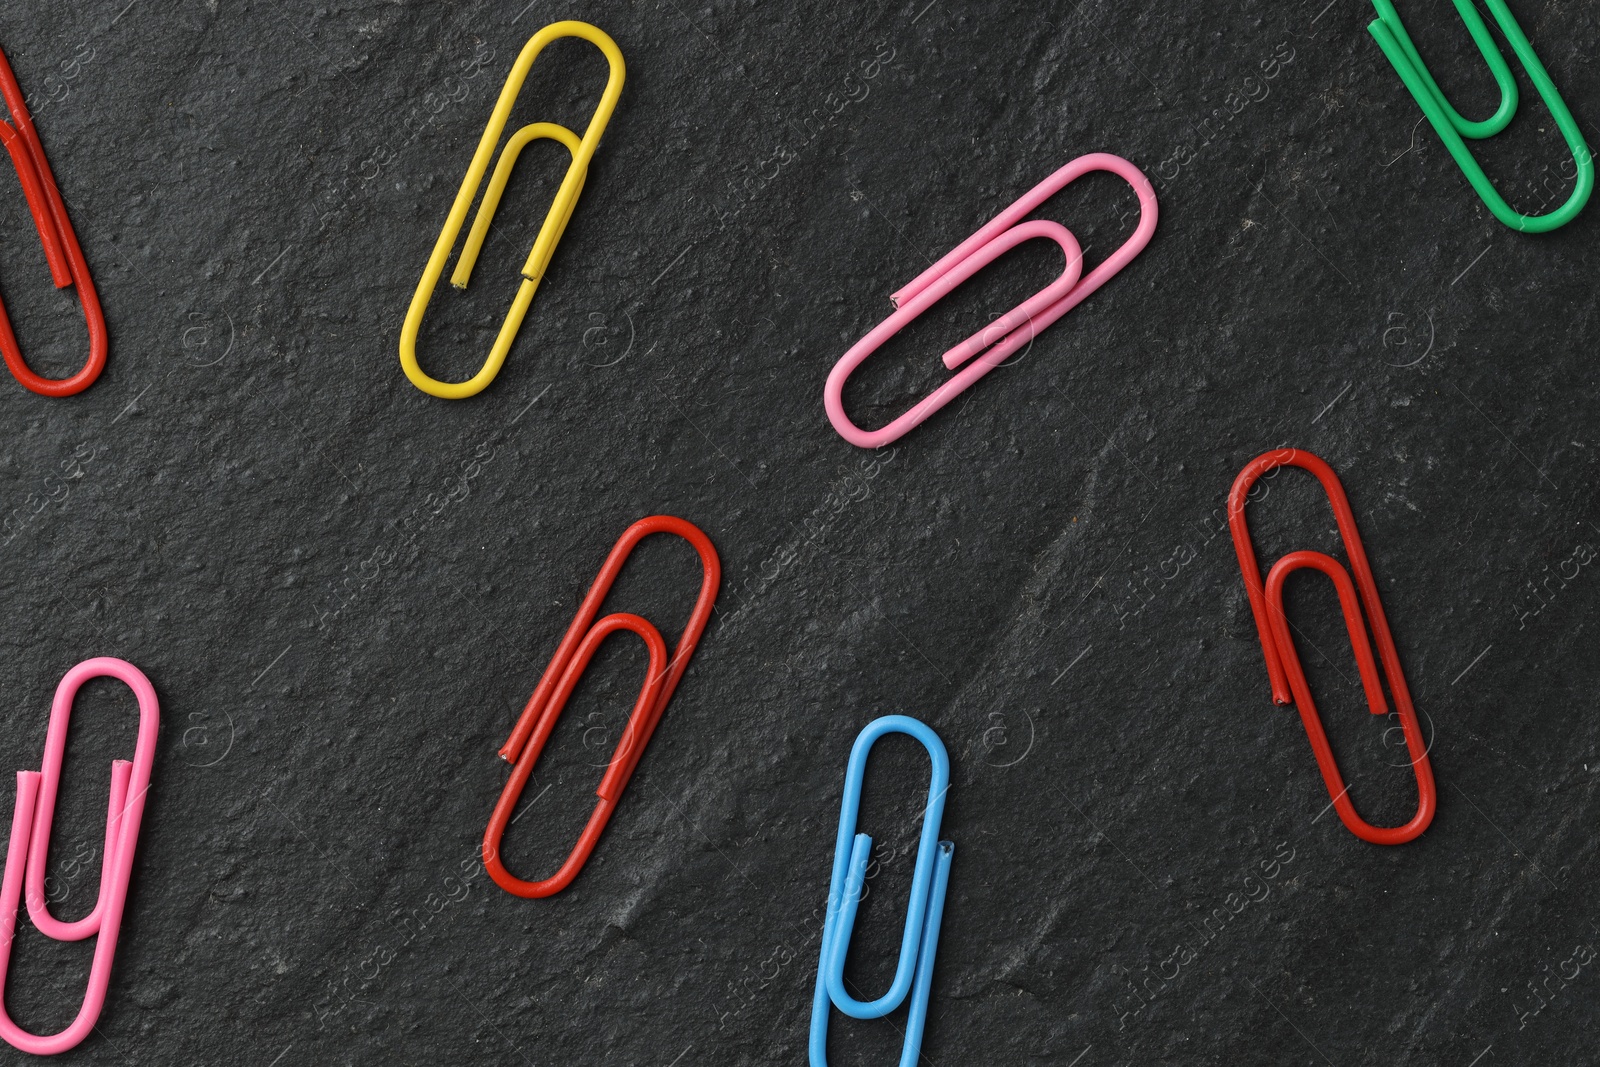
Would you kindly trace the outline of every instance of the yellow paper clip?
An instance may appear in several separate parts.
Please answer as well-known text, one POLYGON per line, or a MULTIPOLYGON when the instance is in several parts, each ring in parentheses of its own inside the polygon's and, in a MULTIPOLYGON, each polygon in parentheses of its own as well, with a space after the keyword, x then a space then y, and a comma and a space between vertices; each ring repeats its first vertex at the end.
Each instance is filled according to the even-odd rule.
POLYGON ((493 381, 502 366, 573 211, 585 181, 587 169, 621 93, 625 76, 623 56, 613 39, 596 27, 580 21, 561 21, 542 28, 525 45, 512 68, 413 297, 401 332, 400 351, 401 366, 411 383, 428 394, 445 399, 462 399, 479 393, 493 381), (610 64, 606 87, 582 138, 558 124, 541 122, 528 125, 513 133, 502 152, 451 280, 456 289, 465 289, 511 172, 522 149, 531 141, 543 138, 559 141, 569 149, 573 159, 522 271, 522 283, 486 362, 471 379, 459 383, 441 382, 424 373, 416 357, 416 341, 426 309, 467 216, 526 77, 541 51, 553 40, 576 36, 597 45, 610 64))

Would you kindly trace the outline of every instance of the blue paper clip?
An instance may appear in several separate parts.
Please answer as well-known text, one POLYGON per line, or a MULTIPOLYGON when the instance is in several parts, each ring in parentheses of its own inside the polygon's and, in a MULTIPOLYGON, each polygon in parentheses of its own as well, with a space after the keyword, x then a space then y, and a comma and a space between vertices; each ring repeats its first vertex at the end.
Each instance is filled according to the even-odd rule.
POLYGON ((855 741, 848 764, 815 989, 810 1030, 809 1053, 811 1067, 827 1067, 826 1042, 830 1004, 855 1019, 881 1018, 900 1007, 911 996, 900 1067, 916 1067, 925 1027, 935 956, 954 847, 953 842, 938 839, 949 779, 949 760, 945 747, 930 727, 906 715, 889 715, 870 722, 855 741), (889 732, 911 735, 927 749, 931 760, 931 776, 897 971, 889 990, 880 998, 865 1003, 850 996, 844 989, 843 971, 872 848, 872 837, 856 833, 866 761, 874 742, 889 732))

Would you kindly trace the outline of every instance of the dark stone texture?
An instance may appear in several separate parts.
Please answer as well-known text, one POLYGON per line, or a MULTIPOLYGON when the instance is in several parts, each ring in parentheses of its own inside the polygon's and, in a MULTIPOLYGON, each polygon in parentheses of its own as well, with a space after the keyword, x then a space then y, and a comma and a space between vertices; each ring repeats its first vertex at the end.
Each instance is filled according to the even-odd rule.
MULTIPOLYGON (((942 734, 955 768, 944 832, 957 846, 924 1056, 929 1064, 1480 1066, 1594 1063, 1600 974, 1568 962, 1594 945, 1600 667, 1587 626, 1600 602, 1596 500, 1597 207, 1550 237, 1513 234, 1482 208, 1365 31, 1363 3, 1033 4, 475 4, 11 1, 0 22, 98 283, 113 337, 106 375, 75 400, 43 400, 0 378, 5 539, 1 751, 15 768, 37 766, 53 686, 75 661, 115 654, 145 669, 163 697, 162 745, 108 1009, 68 1064, 802 1064, 841 778, 852 738, 877 713, 909 712, 942 734), (593 861, 564 895, 523 902, 470 875, 505 769, 494 757, 605 552, 631 520, 659 511, 688 517, 717 542, 727 577, 717 616, 593 861), (1280 443, 1318 452, 1344 477, 1430 739, 1441 799, 1434 827, 1405 848, 1363 845, 1336 822, 1295 713, 1272 706, 1233 551, 1215 522, 1237 469, 1280 443), (1033 347, 885 454, 850 448, 823 419, 821 383, 840 353, 890 311, 885 296, 1060 164, 1091 150, 1124 154, 1161 182, 1161 229, 1142 257, 1033 347), (452 404, 420 394, 399 373, 395 341, 415 283, 513 56, 536 28, 563 16, 593 20, 621 43, 630 77, 570 228, 504 372, 480 398, 452 404)), ((644 661, 632 639, 608 644, 556 732, 506 847, 521 874, 552 871, 585 819, 644 661)), ((439 293, 423 332, 423 364, 438 377, 465 377, 486 353, 564 163, 559 147, 530 147, 468 294, 439 293)), ((1365 715, 1328 583, 1301 578, 1290 605, 1357 803, 1372 821, 1402 821, 1415 793, 1387 725, 1365 715)), ((1042 245, 1012 253, 864 366, 846 395, 857 421, 878 426, 944 377, 935 354, 1056 269, 1042 245)), ((851 977, 882 989, 900 922, 926 760, 901 738, 874 757, 862 825, 882 842, 851 977)), ((78 367, 84 338, 73 297, 52 294, 20 193, 0 179, 0 287, 39 371, 78 367)), ((56 865, 99 845, 107 759, 132 747, 131 699, 102 682, 83 693, 56 838, 56 865)), ((1600 142, 1600 20, 1591 4, 1513 2, 1588 137, 1600 142)), ((33 1029, 60 1028, 76 1009, 91 947, 50 942, 22 935, 7 1003, 33 1029)), ((1516 203, 1530 209, 1568 155, 1526 81, 1522 115, 1478 155, 1516 203)), ((610 600, 677 634, 697 580, 690 549, 659 538, 643 547, 610 600)), ((604 78, 597 52, 569 42, 542 58, 515 114, 581 126, 604 78)), ((1310 478, 1291 472, 1251 511, 1263 559, 1337 543, 1310 478)), ((1414 33, 1464 112, 1487 114, 1492 87, 1449 5, 1410 3, 1414 33)), ((1096 175, 1048 206, 1099 259, 1133 226, 1126 187, 1096 175)), ((835 1063, 893 1063, 898 1021, 858 1024, 833 1015, 835 1063)), ((84 913, 96 876, 61 870, 67 916, 84 913)))

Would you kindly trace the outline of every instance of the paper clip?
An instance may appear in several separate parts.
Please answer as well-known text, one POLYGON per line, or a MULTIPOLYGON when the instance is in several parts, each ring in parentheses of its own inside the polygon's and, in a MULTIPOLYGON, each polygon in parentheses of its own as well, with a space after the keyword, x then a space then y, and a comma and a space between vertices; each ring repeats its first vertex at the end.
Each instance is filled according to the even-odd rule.
POLYGON ((542 28, 524 46, 509 75, 416 290, 404 323, 400 341, 401 367, 414 386, 431 395, 446 399, 461 399, 478 394, 494 380, 503 365, 583 189, 588 168, 622 90, 625 74, 623 57, 613 39, 597 27, 578 21, 561 21, 542 28), (572 161, 522 271, 520 288, 485 363, 471 379, 457 383, 440 382, 424 373, 417 360, 416 342, 424 314, 530 69, 545 45, 564 37, 579 37, 596 45, 608 59, 609 73, 604 91, 582 138, 558 124, 540 122, 524 126, 511 136, 501 154, 451 279, 456 289, 465 289, 516 160, 527 143, 542 138, 557 140, 571 152, 572 161))
POLYGON ((809 1034, 810 1067, 827 1067, 826 1048, 829 1005, 856 1019, 880 1018, 897 1009, 911 995, 899 1067, 917 1067, 924 1032, 935 958, 954 847, 953 842, 938 839, 949 782, 949 759, 943 743, 929 726, 906 715, 888 715, 870 722, 855 740, 848 763, 827 904, 809 1034), (873 743, 888 733, 904 733, 924 745, 931 760, 931 776, 896 974, 887 993, 875 1000, 863 1003, 845 991, 843 973, 870 857, 872 837, 856 833, 866 763, 873 743))
POLYGON ((1514 117, 1518 103, 1518 92, 1513 75, 1472 0, 1454 0, 1456 8, 1493 75, 1502 96, 1497 112, 1482 121, 1467 120, 1453 108, 1428 70, 1410 38, 1391 0, 1372 0, 1379 16, 1367 27, 1481 199, 1500 222, 1519 231, 1534 233, 1551 231, 1571 221, 1584 208, 1594 186, 1594 161, 1579 127, 1554 84, 1504 0, 1485 1, 1572 151, 1577 170, 1575 184, 1566 204, 1542 216, 1528 216, 1513 210, 1496 190, 1462 139, 1484 139, 1502 132, 1514 117))
POLYGON ((483 862, 495 882, 507 892, 526 898, 548 897, 567 887, 580 872, 602 833, 688 665, 711 614, 720 583, 720 560, 709 538, 693 524, 672 516, 651 516, 630 525, 612 549, 539 682, 510 737, 498 754, 514 766, 490 819, 483 842, 483 862), (535 764, 573 690, 601 641, 618 629, 633 632, 645 641, 649 659, 646 680, 597 792, 599 800, 575 847, 554 876, 538 882, 521 881, 506 869, 500 857, 501 840, 535 764), (703 580, 693 611, 669 663, 665 643, 656 627, 636 614, 618 613, 593 621, 623 565, 640 540, 654 533, 673 533, 689 541, 702 560, 703 580))
POLYGON ((845 353, 829 373, 824 390, 824 410, 837 433, 856 446, 876 448, 891 444, 935 413, 1101 287, 1144 249, 1156 229, 1158 210, 1153 186, 1140 170, 1125 159, 1104 152, 1081 156, 1055 172, 890 298, 897 310, 845 353), (945 366, 952 370, 978 357, 913 407, 881 429, 867 432, 850 421, 843 408, 842 395, 847 379, 872 353, 960 284, 1017 244, 1037 237, 1055 241, 1066 255, 1066 268, 1056 281, 942 355, 945 366), (1080 279, 1083 257, 1076 238, 1061 224, 1045 220, 1021 221, 1024 217, 1071 182, 1092 171, 1108 171, 1132 184, 1140 203, 1140 221, 1135 231, 1114 254, 1080 279))
POLYGON ((55 693, 41 771, 18 771, 17 797, 0 896, 0 1036, 18 1050, 37 1055, 54 1055, 77 1046, 95 1026, 105 1001, 149 785, 159 725, 157 694, 144 674, 124 660, 101 657, 79 663, 64 676, 55 693), (113 760, 100 890, 94 909, 81 919, 64 923, 50 915, 45 887, 51 829, 74 697, 85 680, 109 676, 125 682, 137 696, 140 719, 133 762, 113 760), (85 999, 75 1020, 59 1034, 42 1037, 25 1032, 13 1022, 3 1004, 3 994, 25 879, 27 910, 36 929, 56 941, 77 941, 98 934, 85 999))
POLYGON ((10 155, 41 240, 52 279, 58 289, 76 285, 88 328, 90 343, 88 360, 80 371, 64 379, 46 379, 34 373, 25 362, 4 305, 0 302, 0 354, 16 380, 33 393, 53 397, 71 396, 88 388, 103 371, 108 347, 107 329, 98 297, 85 260, 20 87, 6 57, 0 51, 0 92, 10 112, 11 123, 0 122, 0 140, 10 155))
POLYGON ((1373 576, 1347 497, 1337 476, 1323 460, 1303 450, 1285 449, 1262 454, 1245 466, 1233 483, 1228 504, 1229 525, 1265 657, 1274 703, 1296 705, 1333 804, 1343 824, 1358 837, 1373 844, 1395 845, 1414 840, 1428 827, 1436 811, 1437 795, 1427 750, 1373 576), (1385 828, 1372 827, 1357 814, 1324 731, 1291 635, 1283 604, 1283 585, 1290 572, 1306 568, 1319 570, 1333 581, 1346 622, 1367 702, 1373 715, 1389 713, 1362 615, 1363 606, 1404 734, 1420 797, 1415 815, 1401 827, 1385 828), (1298 551, 1287 554, 1273 566, 1263 586, 1244 511, 1251 488, 1262 475, 1281 466, 1295 466, 1314 474, 1328 496, 1355 581, 1336 560, 1320 552, 1298 551))

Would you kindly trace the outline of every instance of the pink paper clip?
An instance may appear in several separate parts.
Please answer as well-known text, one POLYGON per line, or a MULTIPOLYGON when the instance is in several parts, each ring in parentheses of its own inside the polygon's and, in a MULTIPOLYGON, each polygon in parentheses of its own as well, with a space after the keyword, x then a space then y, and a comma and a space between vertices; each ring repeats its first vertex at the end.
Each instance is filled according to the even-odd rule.
POLYGON ((124 660, 103 657, 87 660, 73 667, 60 682, 54 698, 41 771, 19 771, 17 796, 0 897, 0 1036, 20 1051, 38 1055, 54 1055, 74 1048, 94 1029, 105 1000, 152 768, 159 723, 157 694, 144 674, 124 660), (113 760, 102 873, 97 903, 89 915, 71 922, 58 921, 49 913, 44 886, 52 824, 73 701, 83 682, 96 677, 114 677, 126 683, 137 696, 140 718, 134 760, 113 760), (77 941, 98 934, 85 999, 75 1020, 59 1034, 41 1037, 24 1031, 13 1022, 4 1007, 3 996, 24 880, 28 913, 37 930, 57 941, 77 941))
POLYGON ((1111 279, 1145 248, 1156 229, 1158 210, 1154 187, 1137 167, 1119 156, 1095 152, 1070 161, 891 297, 897 310, 854 346, 834 365, 824 389, 825 410, 834 428, 849 442, 860 447, 882 447, 895 441, 935 413, 1111 279), (944 354, 943 361, 950 370, 981 356, 891 423, 872 432, 853 425, 843 410, 842 393, 849 375, 886 341, 977 271, 1023 241, 1040 237, 1057 241, 1067 258, 1066 268, 1058 280, 944 354), (1064 226, 1045 220, 1021 222, 1022 218, 1078 177, 1093 171, 1106 171, 1124 178, 1134 188, 1140 203, 1140 221, 1134 233, 1115 253, 1081 279, 1082 257, 1078 242, 1064 226))

